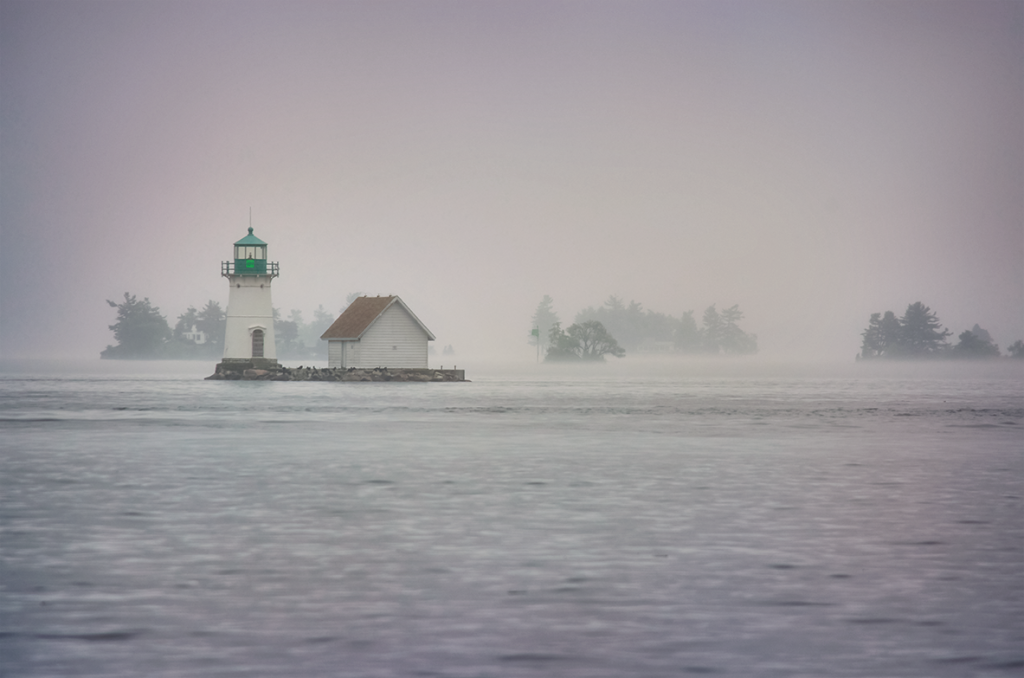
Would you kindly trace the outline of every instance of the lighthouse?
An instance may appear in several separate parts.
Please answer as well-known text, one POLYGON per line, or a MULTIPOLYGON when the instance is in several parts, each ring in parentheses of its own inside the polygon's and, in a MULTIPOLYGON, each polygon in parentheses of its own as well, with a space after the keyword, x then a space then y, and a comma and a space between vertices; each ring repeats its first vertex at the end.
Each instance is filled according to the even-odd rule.
POLYGON ((253 235, 253 228, 249 227, 247 236, 234 243, 234 260, 222 262, 222 276, 229 280, 229 289, 223 359, 223 364, 250 365, 255 368, 267 368, 277 365, 271 294, 271 282, 279 273, 278 262, 267 262, 267 243, 253 235))

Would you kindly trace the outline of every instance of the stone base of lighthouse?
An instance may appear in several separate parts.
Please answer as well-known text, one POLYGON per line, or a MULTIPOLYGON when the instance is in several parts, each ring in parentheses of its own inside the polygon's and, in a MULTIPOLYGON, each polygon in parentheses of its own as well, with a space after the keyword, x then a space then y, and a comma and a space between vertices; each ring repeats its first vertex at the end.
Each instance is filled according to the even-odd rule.
POLYGON ((254 369, 263 370, 277 370, 280 366, 276 359, 261 358, 239 359, 230 359, 226 358, 216 365, 215 371, 219 373, 232 374, 237 373, 241 374, 246 370, 254 369))

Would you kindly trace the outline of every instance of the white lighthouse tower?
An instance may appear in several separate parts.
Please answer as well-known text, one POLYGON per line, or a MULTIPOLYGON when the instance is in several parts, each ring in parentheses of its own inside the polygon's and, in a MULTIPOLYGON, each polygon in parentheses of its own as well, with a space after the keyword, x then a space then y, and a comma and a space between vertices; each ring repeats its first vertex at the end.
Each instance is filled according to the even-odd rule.
POLYGON ((249 227, 248 234, 234 244, 234 260, 222 262, 222 275, 229 280, 230 288, 227 311, 223 364, 250 364, 255 368, 265 368, 277 366, 271 295, 271 282, 279 273, 278 262, 267 262, 267 243, 253 235, 253 228, 249 227))

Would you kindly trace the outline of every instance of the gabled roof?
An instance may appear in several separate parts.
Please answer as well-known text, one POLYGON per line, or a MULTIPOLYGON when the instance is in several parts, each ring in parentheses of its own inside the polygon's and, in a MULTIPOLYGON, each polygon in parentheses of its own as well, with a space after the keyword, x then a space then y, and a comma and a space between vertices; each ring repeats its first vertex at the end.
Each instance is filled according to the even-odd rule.
POLYGON ((256 245, 266 245, 267 243, 253 235, 253 228, 249 226, 248 235, 245 236, 240 240, 233 244, 237 246, 256 245))
POLYGON ((354 340, 359 339, 390 306, 397 304, 402 307, 427 335, 429 340, 435 340, 434 336, 398 296, 375 297, 363 296, 356 299, 350 304, 333 324, 321 335, 321 339, 337 339, 354 340))

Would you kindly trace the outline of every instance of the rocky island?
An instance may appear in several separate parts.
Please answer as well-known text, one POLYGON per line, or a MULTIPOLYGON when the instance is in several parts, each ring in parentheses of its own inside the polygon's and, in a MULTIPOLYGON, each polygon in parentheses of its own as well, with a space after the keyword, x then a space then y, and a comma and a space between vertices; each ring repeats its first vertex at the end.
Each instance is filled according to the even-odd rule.
POLYGON ((465 370, 453 369, 409 368, 322 368, 301 366, 294 368, 271 364, 258 367, 249 361, 218 362, 214 374, 205 379, 210 380, 308 381, 353 382, 465 382, 465 370))

